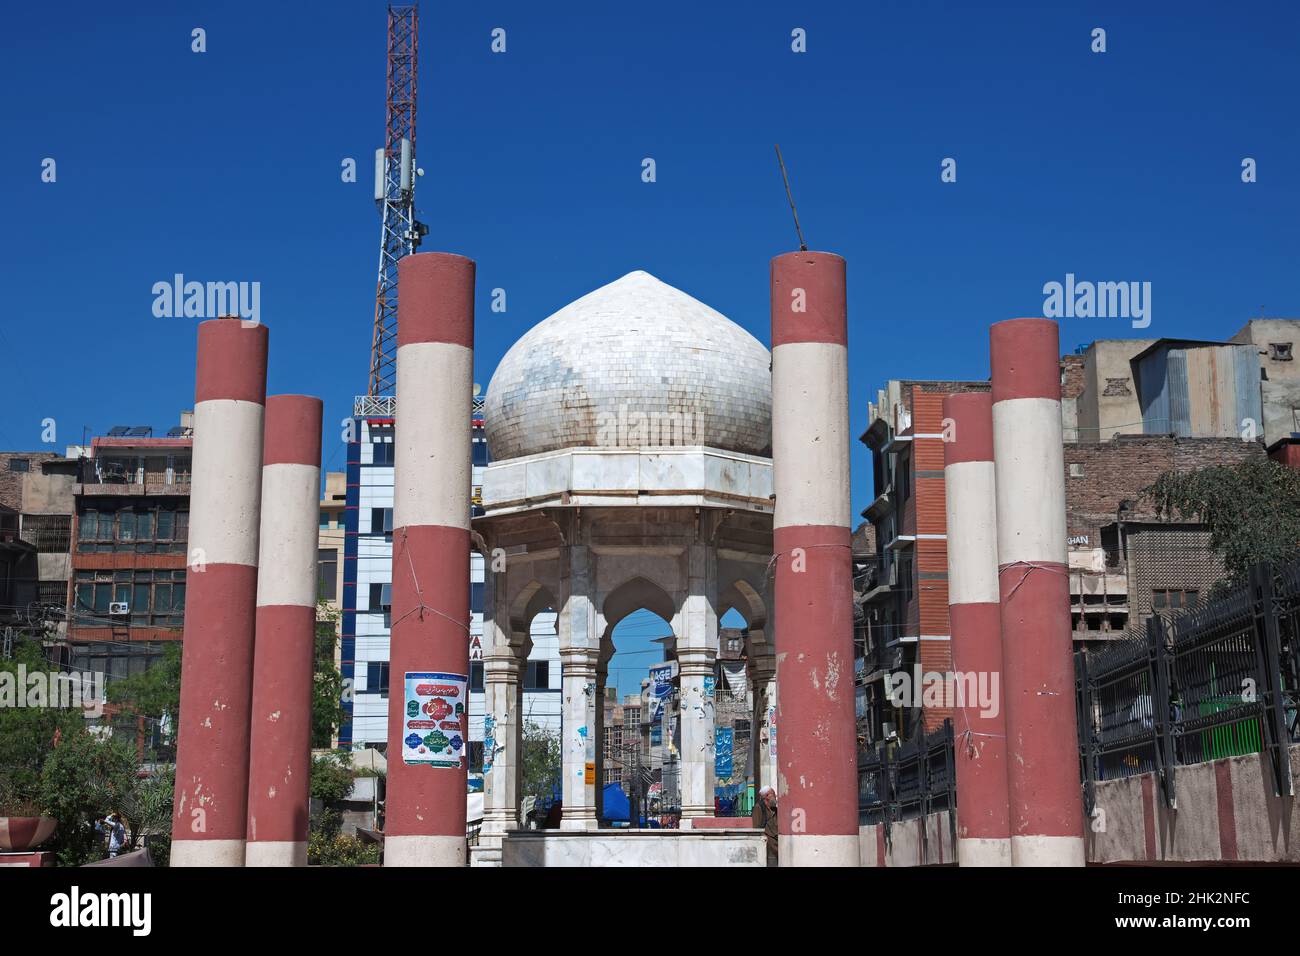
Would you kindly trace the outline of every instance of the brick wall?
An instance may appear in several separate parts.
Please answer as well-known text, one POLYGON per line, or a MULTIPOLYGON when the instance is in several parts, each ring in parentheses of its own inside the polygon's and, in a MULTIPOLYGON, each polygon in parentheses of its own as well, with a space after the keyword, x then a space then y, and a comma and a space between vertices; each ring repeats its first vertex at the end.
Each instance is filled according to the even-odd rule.
POLYGON ((1085 369, 1085 356, 1076 354, 1061 356, 1060 364, 1061 374, 1062 396, 1063 400, 1077 399, 1083 392, 1086 384, 1085 369))
POLYGON ((10 459, 28 459, 30 472, 40 474, 40 462, 60 456, 49 452, 0 452, 0 505, 21 512, 23 507, 23 480, 26 473, 11 470, 10 459))
POLYGON ((1266 454, 1260 444, 1232 438, 1177 438, 1170 436, 1122 436, 1105 442, 1064 445, 1067 507, 1067 536, 1087 535, 1089 547, 1100 547, 1100 527, 1114 523, 1121 501, 1131 502, 1124 520, 1154 520, 1156 515, 1149 501, 1144 500, 1141 491, 1153 483, 1162 473, 1172 470, 1188 471, 1209 465, 1222 464, 1229 465, 1266 454))

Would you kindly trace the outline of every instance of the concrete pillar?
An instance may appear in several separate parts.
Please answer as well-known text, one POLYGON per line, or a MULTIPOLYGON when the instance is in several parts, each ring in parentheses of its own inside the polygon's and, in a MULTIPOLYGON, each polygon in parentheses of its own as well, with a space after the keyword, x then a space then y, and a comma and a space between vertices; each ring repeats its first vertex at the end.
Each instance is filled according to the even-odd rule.
POLYGON ((772 335, 775 600, 778 700, 778 792, 780 865, 859 865, 850 519, 845 260, 829 253, 799 252, 776 257, 771 264, 771 321, 772 335))
POLYGON ((1016 866, 1084 866, 1085 856, 1070 621, 1058 337, 1057 324, 1047 319, 1029 318, 995 323, 991 329, 992 409, 999 575, 1008 751, 1010 816, 1013 861, 1016 866))
POLYGON ((1001 635, 993 453, 991 395, 983 392, 950 395, 944 402, 943 415, 952 438, 945 442, 945 476, 950 629, 956 692, 955 715, 958 828, 957 857, 961 866, 1011 866, 1001 635))
POLYGON ((462 697, 461 727, 444 731, 462 747, 459 767, 434 766, 406 756, 407 722, 406 677, 412 674, 446 674, 468 679, 471 473, 469 412, 472 387, 474 261, 442 252, 406 256, 399 264, 398 348, 396 362, 397 403, 394 460, 394 535, 385 866, 460 866, 466 862, 466 795, 468 723, 468 689, 462 697))
POLYGON ((277 395, 267 399, 261 495, 262 499, 252 701, 246 863, 250 866, 303 866, 307 864, 316 609, 322 403, 319 398, 297 395, 277 395))
POLYGON ((249 758, 249 743, 268 329, 226 317, 200 323, 198 334, 186 613, 171 858, 171 866, 242 866, 244 862, 249 758))
POLYGON ((597 651, 587 647, 562 647, 560 651, 562 666, 562 802, 561 828, 567 830, 591 830, 597 828, 595 797, 596 714, 598 703, 596 696, 597 651))

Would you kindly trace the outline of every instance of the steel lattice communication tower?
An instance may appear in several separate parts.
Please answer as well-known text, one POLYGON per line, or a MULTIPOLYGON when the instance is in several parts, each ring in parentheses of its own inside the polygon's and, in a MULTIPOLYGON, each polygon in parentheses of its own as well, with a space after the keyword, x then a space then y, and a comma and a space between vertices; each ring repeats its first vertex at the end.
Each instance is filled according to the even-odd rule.
MULTIPOLYGON (((418 55, 418 6, 388 7, 386 133, 384 147, 376 151, 375 200, 381 211, 381 238, 371 356, 367 396, 370 405, 395 393, 398 261, 417 249, 428 228, 415 219, 414 192, 418 171, 415 165, 415 145, 418 55)), ((367 413, 358 406, 356 414, 367 413)))

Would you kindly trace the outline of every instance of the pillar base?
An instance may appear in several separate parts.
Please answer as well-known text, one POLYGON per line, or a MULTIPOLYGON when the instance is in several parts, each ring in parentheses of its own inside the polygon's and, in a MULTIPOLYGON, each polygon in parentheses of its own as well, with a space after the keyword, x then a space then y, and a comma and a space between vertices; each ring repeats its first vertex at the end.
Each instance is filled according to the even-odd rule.
POLYGON ((1012 866, 1012 849, 1010 839, 966 838, 959 838, 957 842, 957 851, 959 867, 1003 867, 1012 866))
POLYGON ((406 836, 386 836, 384 844, 384 867, 450 867, 465 866, 467 858, 467 842, 464 837, 448 836, 410 835, 406 836))
POLYGON ((210 840, 173 840, 170 851, 170 867, 242 867, 245 863, 245 841, 241 839, 214 839, 210 840))
POLYGON ((251 867, 301 867, 307 865, 307 843, 303 841, 251 841, 247 843, 245 855, 245 865, 251 867))
POLYGON ((1013 864, 1018 867, 1024 866, 1037 867, 1086 867, 1086 849, 1083 837, 1029 836, 1013 836, 1011 840, 1013 864))
POLYGON ((782 835, 778 836, 778 861, 780 867, 801 867, 805 866, 828 867, 857 867, 861 865, 859 836, 855 833, 847 835, 824 835, 802 834, 782 835))
POLYGON ((500 837, 485 842, 481 834, 479 844, 469 847, 470 857, 470 866, 475 867, 500 867, 502 863, 502 838, 500 837))

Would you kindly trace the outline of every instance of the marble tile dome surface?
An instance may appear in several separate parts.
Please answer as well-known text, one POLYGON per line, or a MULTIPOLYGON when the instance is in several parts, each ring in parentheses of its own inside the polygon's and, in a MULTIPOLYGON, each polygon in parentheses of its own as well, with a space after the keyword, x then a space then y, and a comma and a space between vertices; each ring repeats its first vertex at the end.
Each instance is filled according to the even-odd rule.
POLYGON ((642 447, 648 445, 701 445, 753 455, 771 455, 771 385, 769 352, 755 337, 717 311, 643 271, 635 271, 584 296, 532 327, 508 350, 489 383, 484 409, 486 435, 493 459, 499 461, 574 447, 642 447))

